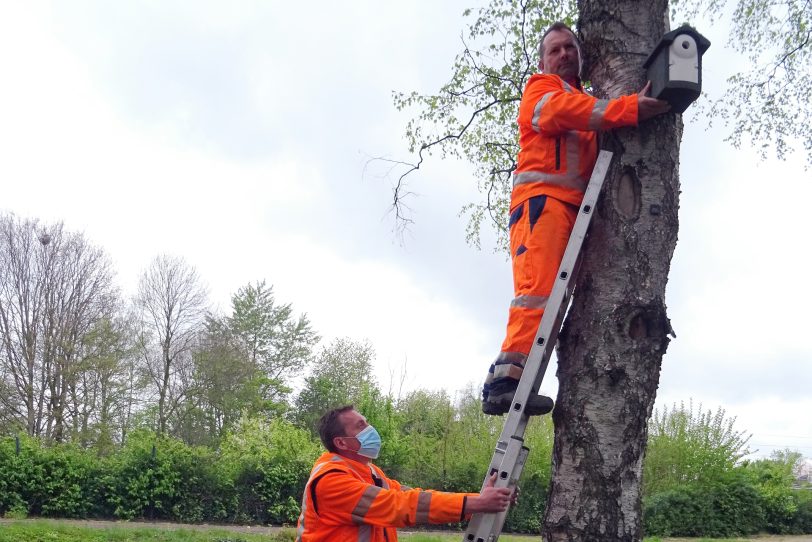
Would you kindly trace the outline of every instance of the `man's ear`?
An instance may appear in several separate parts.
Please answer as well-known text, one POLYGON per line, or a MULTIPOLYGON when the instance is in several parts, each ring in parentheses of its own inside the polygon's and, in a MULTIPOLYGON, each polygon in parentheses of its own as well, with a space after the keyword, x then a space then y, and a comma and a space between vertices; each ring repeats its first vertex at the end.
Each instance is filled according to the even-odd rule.
POLYGON ((539 61, 537 66, 539 71, 542 72, 544 71, 543 62, 544 61, 540 60, 539 61))
POLYGON ((339 450, 347 450, 347 448, 343 441, 343 437, 334 437, 333 442, 334 446, 339 450))

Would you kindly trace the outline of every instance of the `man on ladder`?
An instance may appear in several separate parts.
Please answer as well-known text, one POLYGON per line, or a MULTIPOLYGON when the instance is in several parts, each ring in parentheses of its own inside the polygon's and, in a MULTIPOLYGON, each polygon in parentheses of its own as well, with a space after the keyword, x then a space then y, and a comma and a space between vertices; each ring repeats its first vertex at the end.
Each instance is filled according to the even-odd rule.
MULTIPOLYGON (((483 413, 500 416, 509 410, 543 314, 598 154, 597 131, 624 126, 636 126, 639 122, 668 111, 669 103, 646 96, 650 84, 639 93, 608 100, 599 100, 585 93, 580 81, 581 59, 580 46, 572 30, 565 23, 557 22, 544 33, 539 50, 539 68, 543 73, 533 75, 528 81, 523 94, 518 116, 520 149, 514 176, 509 223, 515 297, 510 304, 507 332, 500 354, 490 367, 483 389, 483 413)), ((543 415, 553 409, 552 399, 533 393, 523 407, 526 415, 543 415)))

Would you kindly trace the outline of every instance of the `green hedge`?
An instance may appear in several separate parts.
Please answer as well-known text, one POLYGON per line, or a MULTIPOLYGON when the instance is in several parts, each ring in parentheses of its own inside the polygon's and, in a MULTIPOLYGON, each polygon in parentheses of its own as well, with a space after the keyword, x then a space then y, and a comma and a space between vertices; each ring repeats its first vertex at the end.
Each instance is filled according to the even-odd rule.
POLYGON ((300 499, 313 459, 243 455, 240 466, 224 461, 221 453, 202 447, 188 446, 179 441, 142 432, 131 435, 123 448, 111 457, 97 458, 92 452, 62 445, 45 448, 35 440, 22 437, 19 455, 13 439, 0 440, 0 515, 33 515, 45 517, 143 519, 167 520, 191 523, 206 522, 232 522, 294 524, 298 515, 300 499))
MULTIPOLYGON (((311 466, 320 449, 307 433, 279 419, 272 422, 247 422, 230 435, 218 450, 191 446, 146 432, 131 433, 125 446, 112 456, 99 458, 89 451, 66 445, 44 447, 36 440, 23 437, 18 455, 13 438, 0 439, 0 515, 85 518, 158 519, 185 522, 221 522, 295 524, 301 497, 311 466)), ((794 491, 775 482, 770 463, 739 468, 725 480, 706 485, 683 485, 644 499, 644 531, 649 536, 729 537, 754 534, 761 531, 799 534, 812 532, 812 491, 794 491)), ((526 467, 519 504, 508 515, 505 527, 508 532, 538 533, 549 483, 549 469, 526 467)), ((452 491, 475 491, 481 483, 479 461, 450 461, 446 472, 409 467, 408 479, 400 480, 408 485, 452 491)))
POLYGON ((16 454, 16 445, 13 439, 5 439, 0 445, 0 514, 12 510, 37 515, 58 517, 79 518, 100 514, 99 481, 102 466, 94 460, 90 453, 70 445, 46 448, 36 440, 23 437, 20 441, 20 453, 16 454))
POLYGON ((740 472, 733 479, 707 487, 682 487, 660 493, 644 500, 644 530, 646 536, 681 537, 730 537, 751 535, 761 532, 780 534, 812 534, 812 493, 808 490, 791 490, 788 486, 778 499, 775 492, 766 492, 740 472))
POLYGON ((681 487, 658 494, 644 500, 644 531, 647 536, 712 537, 729 537, 754 534, 764 529, 765 517, 761 500, 757 491, 740 478, 726 483, 704 488, 694 487, 681 487))
POLYGON ((104 485, 104 494, 109 513, 118 518, 127 519, 140 518, 173 520, 193 523, 205 521, 227 521, 234 512, 236 500, 233 483, 219 466, 215 453, 206 448, 188 446, 176 440, 155 437, 147 432, 132 435, 123 449, 105 462, 104 485))

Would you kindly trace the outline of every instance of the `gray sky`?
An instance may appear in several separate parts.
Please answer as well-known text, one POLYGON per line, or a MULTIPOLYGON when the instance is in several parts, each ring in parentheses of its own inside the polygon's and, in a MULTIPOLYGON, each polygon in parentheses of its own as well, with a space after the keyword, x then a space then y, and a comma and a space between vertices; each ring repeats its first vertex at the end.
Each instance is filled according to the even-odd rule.
MULTIPOLYGON (((225 310, 235 289, 262 278, 273 285, 278 299, 307 314, 326 341, 343 336, 372 342, 378 354, 377 376, 384 389, 406 369, 405 386, 454 390, 480 382, 501 341, 512 291, 509 264, 486 237, 481 253, 465 245, 461 205, 477 199, 470 166, 435 157, 410 179, 414 224, 402 244, 392 232, 390 181, 380 167, 364 168, 370 156, 408 159, 403 134, 407 116, 392 107, 392 90, 434 92, 444 83, 460 46, 464 9, 483 2, 454 0, 442 2, 251 2, 0 2, 0 177, 3 187, 0 209, 47 221, 64 220, 69 229, 82 231, 111 255, 124 293, 131 293, 143 268, 160 252, 183 256, 206 279, 213 304, 225 310)), ((762 455, 786 445, 812 457, 812 348, 808 339, 812 294, 809 251, 798 244, 809 229, 805 209, 812 193, 802 157, 761 162, 751 148, 731 149, 720 126, 710 129, 688 111, 681 155, 681 228, 666 299, 676 335, 664 360, 657 405, 690 400, 737 417, 736 429, 754 433, 750 445, 762 455)), ((710 95, 719 95, 730 69, 742 61, 724 47, 724 26, 696 24, 714 43, 704 58, 704 85, 710 95)), ((556 392, 553 366, 542 390, 556 392)))

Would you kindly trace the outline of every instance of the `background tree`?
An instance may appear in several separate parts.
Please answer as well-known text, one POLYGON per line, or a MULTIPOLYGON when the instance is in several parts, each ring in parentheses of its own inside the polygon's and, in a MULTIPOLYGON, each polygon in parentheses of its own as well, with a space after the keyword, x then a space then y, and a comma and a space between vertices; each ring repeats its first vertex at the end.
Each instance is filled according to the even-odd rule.
POLYGON ((209 317, 193 354, 194 366, 194 399, 186 408, 196 411, 198 415, 187 416, 187 430, 183 432, 185 441, 203 444, 215 444, 223 435, 240 417, 243 411, 253 413, 262 410, 256 405, 260 400, 255 382, 260 377, 259 372, 238 340, 215 320, 209 317))
POLYGON ((747 68, 729 77, 722 96, 714 98, 709 106, 703 107, 702 113, 721 120, 731 130, 728 139, 738 149, 745 141, 765 158, 771 150, 781 159, 795 149, 798 142, 804 150, 808 165, 812 164, 812 27, 812 5, 806 0, 679 0, 673 2, 675 18, 684 17, 691 20, 702 14, 712 23, 729 20, 732 28, 727 44, 747 60, 747 68))
POLYGON ((695 410, 693 404, 682 404, 654 412, 649 424, 648 446, 644 466, 644 494, 649 496, 684 485, 708 486, 716 482, 724 481, 743 458, 751 453, 747 446, 750 436, 734 429, 735 418, 726 417, 725 411, 720 408, 714 413, 709 410, 703 411, 701 405, 695 410))
POLYGON ((1 394, 7 415, 17 420, 30 435, 41 435, 51 440, 61 441, 67 438, 66 431, 76 432, 83 415, 90 415, 93 406, 80 413, 76 399, 80 394, 85 339, 98 322, 113 315, 118 294, 112 283, 112 272, 109 261, 102 250, 92 245, 80 234, 66 231, 61 223, 47 226, 32 220, 22 220, 10 215, 0 217, 0 337, 3 343, 0 363, 3 367, 5 393, 1 394))
POLYGON ((358 410, 365 413, 369 419, 372 409, 363 408, 372 405, 380 395, 372 370, 375 354, 374 350, 368 342, 357 342, 347 338, 341 338, 335 340, 320 351, 316 358, 310 373, 305 379, 303 388, 296 397, 295 403, 294 418, 300 427, 309 428, 315 435, 316 423, 323 413, 330 409, 347 404, 354 404, 358 410))
POLYGON ((45 229, 40 235, 46 258, 46 277, 45 284, 43 361, 54 369, 49 384, 49 421, 46 425, 46 435, 56 441, 65 441, 67 431, 78 434, 80 424, 96 411, 96 404, 84 401, 86 390, 83 385, 83 361, 86 356, 86 338, 100 321, 114 317, 119 294, 113 285, 110 262, 102 250, 89 244, 82 235, 64 232, 61 225, 45 229))
POLYGON ((39 239, 38 222, 29 220, 20 220, 12 215, 2 215, 0 219, 0 233, 2 237, 0 284, 0 324, 2 328, 0 335, 3 341, 2 361, 4 378, 8 392, 4 397, 7 416, 17 422, 30 436, 39 435, 43 430, 45 396, 47 392, 46 375, 51 372, 43 362, 40 352, 42 317, 44 301, 44 248, 39 239))
POLYGON ((293 374, 301 374, 311 356, 312 348, 319 340, 306 315, 294 316, 291 304, 277 304, 274 298, 272 285, 267 287, 264 280, 241 288, 232 298, 232 315, 225 319, 225 324, 245 345, 251 361, 263 371, 270 379, 287 380, 293 374))
POLYGON ((295 317, 290 304, 279 305, 275 302, 272 289, 262 281, 242 287, 232 298, 232 313, 227 316, 208 315, 194 353, 194 387, 195 401, 187 402, 185 434, 191 439, 205 437, 207 442, 217 442, 229 427, 244 415, 278 416, 288 409, 289 382, 304 371, 310 360, 313 345, 319 340, 305 314, 295 317))
POLYGON ((751 481, 761 496, 766 520, 766 526, 771 532, 780 533, 789 533, 793 531, 792 527, 798 508, 798 500, 792 489, 797 473, 803 462, 803 456, 798 452, 787 449, 773 452, 771 458, 759 460, 747 464, 745 470, 751 481))
POLYGON ((123 441, 136 392, 133 381, 135 360, 135 333, 131 322, 121 313, 112 318, 100 319, 85 336, 82 345, 83 358, 80 362, 78 384, 70 391, 72 408, 77 414, 72 440, 83 446, 92 446, 101 456, 111 452, 123 441))
POLYGON ((166 434, 168 427, 169 419, 177 413, 191 386, 193 369, 192 352, 196 335, 201 328, 206 309, 207 295, 194 268, 188 265, 183 259, 164 255, 156 257, 140 279, 135 302, 140 314, 142 330, 138 345, 143 369, 157 397, 157 419, 156 428, 159 434, 166 434))

